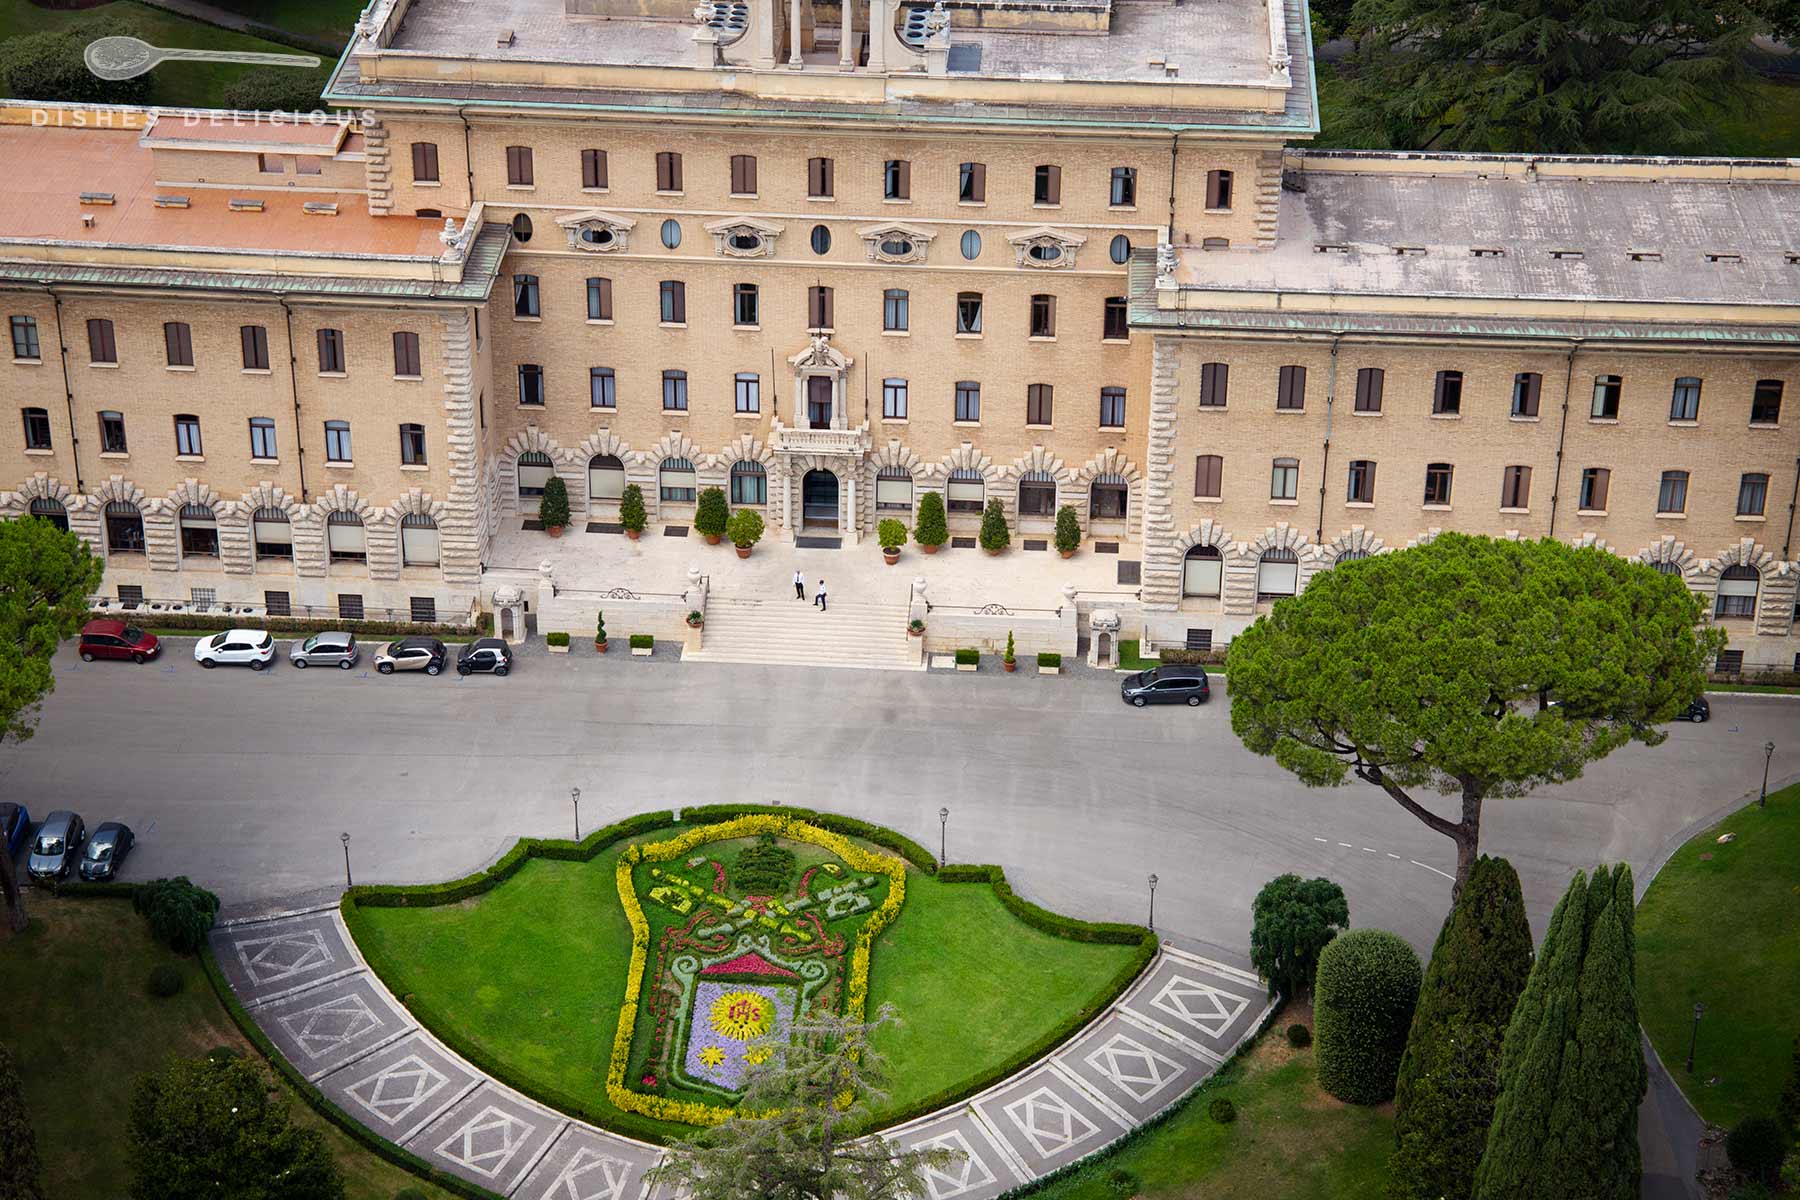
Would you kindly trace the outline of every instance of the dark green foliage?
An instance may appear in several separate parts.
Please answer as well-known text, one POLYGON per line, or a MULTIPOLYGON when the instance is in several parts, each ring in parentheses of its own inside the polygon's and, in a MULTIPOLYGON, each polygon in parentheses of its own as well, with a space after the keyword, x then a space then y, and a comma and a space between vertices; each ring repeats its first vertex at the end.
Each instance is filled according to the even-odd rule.
POLYGON ((1072 506, 1065 505, 1060 507, 1057 514, 1054 535, 1054 548, 1061 553, 1071 553, 1079 548, 1082 538, 1082 533, 1077 514, 1072 506))
POLYGON ((1311 1029, 1303 1023, 1293 1023, 1287 1027, 1286 1032, 1287 1039, 1291 1046, 1298 1049, 1303 1049, 1311 1046, 1313 1041, 1311 1029))
POLYGON ((1215 1123, 1223 1125, 1234 1123, 1238 1115, 1234 1103, 1227 1097, 1217 1097, 1210 1102, 1208 1108, 1208 1115, 1215 1123))
POLYGON ((325 80, 318 72, 269 67, 250 70, 227 83, 221 96, 227 109, 305 113, 321 110, 320 94, 325 80))
MULTIPOLYGON (((474 634, 492 634, 494 613, 481 613, 474 626, 443 623, 367 620, 354 623, 358 639, 378 639, 391 636, 434 636, 448 639, 467 638, 474 634)), ((155 630, 192 631, 196 633, 217 633, 233 624, 233 617, 222 614, 178 613, 139 610, 131 614, 142 626, 155 630)), ((345 622, 336 618, 284 618, 259 616, 255 627, 276 634, 310 634, 344 629, 345 622)), ((123 615, 120 610, 87 612, 81 621, 99 618, 118 619, 123 615)))
POLYGON ((179 953, 192 953, 198 950, 212 926, 220 905, 217 895, 190 883, 186 876, 160 879, 137 885, 132 894, 134 910, 146 918, 155 937, 179 953))
POLYGON ((132 79, 115 81, 100 79, 88 70, 82 57, 86 44, 102 33, 136 35, 135 29, 108 20, 102 30, 99 23, 61 30, 35 33, 11 39, 0 48, 0 76, 11 98, 90 103, 141 105, 149 102, 151 79, 147 73, 132 79))
POLYGON ((654 645, 654 635, 648 634, 631 634, 627 640, 631 649, 652 649, 654 645))
POLYGON ((128 1110, 132 1200, 189 1200, 197 1196, 254 1197, 258 1200, 342 1200, 345 1194, 342 1178, 320 1131, 295 1128, 262 1068, 244 1060, 176 1059, 163 1072, 139 1078, 128 1110))
POLYGON ((792 851, 779 844, 772 835, 764 835, 737 855, 731 875, 732 882, 747 894, 762 896, 780 896, 785 894, 794 875, 796 860, 792 851))
POLYGON ((955 664, 960 665, 978 665, 980 655, 978 649, 970 648, 960 648, 955 651, 955 664))
POLYGON ((1727 1153, 1733 1168, 1759 1182, 1772 1183, 1786 1156, 1789 1140, 1779 1121, 1770 1115, 1756 1114, 1739 1121, 1729 1132, 1726 1144, 1727 1153))
POLYGON ((727 535, 735 547, 742 549, 753 547, 761 538, 764 532, 764 523, 761 514, 754 509, 742 508, 731 515, 727 524, 727 535))
POLYGON ((1517 874, 1506 860, 1484 856, 1476 861, 1439 935, 1429 962, 1396 1087, 1395 1151, 1390 1164, 1388 1195, 1395 1200, 1434 1200, 1448 1196, 1467 1197, 1484 1148, 1498 1090, 1500 1041, 1531 968, 1532 940, 1517 874))
POLYGON ((564 631, 549 631, 545 636, 546 645, 554 647, 566 647, 570 645, 571 639, 570 635, 564 631))
POLYGON ((1334 938, 1320 953, 1314 995, 1318 1077, 1321 1088, 1348 1103, 1375 1104, 1391 1098, 1420 986, 1421 968, 1416 953, 1397 935, 1378 929, 1355 929, 1334 938))
POLYGON ((1015 645, 1013 631, 1009 629, 1003 661, 1010 664, 1015 662, 1015 645))
POLYGON ((1633 1200, 1639 1193, 1641 1166, 1636 1133, 1637 1111, 1647 1084, 1636 1016, 1632 876, 1623 864, 1615 870, 1597 867, 1591 880, 1578 873, 1551 916, 1546 935, 1504 1037, 1500 1063, 1500 1090, 1472 1194, 1478 1200, 1507 1200, 1524 1195, 1564 1195, 1605 1200, 1633 1200))
POLYGON ((996 498, 988 500, 983 516, 978 537, 979 546, 988 551, 997 551, 1005 549, 1010 544, 1010 535, 1001 501, 996 498))
POLYGON ((719 487, 711 486, 699 491, 693 526, 695 531, 703 536, 720 537, 725 533, 729 512, 724 492, 719 487))
POLYGON ((1158 661, 1165 665, 1223 665, 1226 660, 1226 651, 1222 649, 1214 650, 1192 650, 1175 646, 1158 650, 1158 661))
MULTIPOLYGON (((50 660, 59 643, 75 635, 86 614, 87 597, 101 586, 102 564, 74 534, 62 531, 45 519, 23 519, 0 522, 0 738, 26 739, 31 735, 42 699, 55 687, 50 660)), ((26 37, 5 45, 15 47, 36 38, 26 37)), ((16 90, 8 94, 19 98, 26 95, 16 90)))
POLYGON ((540 501, 538 519, 546 529, 565 527, 569 524, 571 515, 567 488, 560 476, 552 474, 546 482, 540 501))
POLYGON ((0 1043, 0 1200, 43 1200, 40 1165, 35 1134, 26 1108, 22 1085, 9 1049, 0 1043))
POLYGON ((1791 1140, 1800 1140, 1800 1035, 1794 1039, 1788 1075, 1776 1107, 1776 1114, 1791 1140))
POLYGON ((1059 668, 1062 664, 1062 657, 1060 653, 1052 652, 1039 652, 1036 657, 1037 665, 1041 667, 1055 667, 1059 668))
POLYGON ((929 491, 923 494, 919 500, 914 529, 914 541, 921 546, 939 546, 948 540, 947 518, 941 493, 929 491))
POLYGON ((225 1045, 218 1045, 207 1051, 205 1057, 211 1060, 219 1061, 236 1059, 242 1056, 236 1048, 225 1045))
POLYGON ((608 640, 605 627, 603 611, 598 611, 597 615, 595 639, 597 644, 604 643, 608 640))
POLYGON ((1727 1200, 1773 1200, 1773 1194, 1768 1186, 1756 1180, 1736 1185, 1729 1193, 1727 1200))
POLYGON ((625 530, 642 533, 647 524, 647 516, 641 488, 637 483, 628 483, 623 490, 620 503, 620 522, 625 530))
POLYGON ((893 518, 887 518, 880 521, 877 527, 877 540, 885 551, 896 551, 904 545, 908 533, 903 522, 893 518))
POLYGON ((1294 874, 1284 874, 1264 885, 1253 902, 1253 927, 1251 935, 1251 961, 1279 995, 1290 997, 1303 993, 1312 983, 1322 948, 1348 924, 1348 908, 1341 886, 1321 877, 1305 880, 1294 874))
POLYGON ((172 963, 159 963, 150 972, 146 985, 148 992, 153 996, 160 998, 170 998, 182 991, 183 977, 179 967, 172 963))

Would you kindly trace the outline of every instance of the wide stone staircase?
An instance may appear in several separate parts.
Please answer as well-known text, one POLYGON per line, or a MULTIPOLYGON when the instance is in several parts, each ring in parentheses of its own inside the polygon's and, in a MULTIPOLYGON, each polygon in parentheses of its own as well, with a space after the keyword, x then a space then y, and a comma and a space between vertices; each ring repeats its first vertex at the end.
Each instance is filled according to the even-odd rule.
POLYGON ((919 641, 906 633, 907 608, 904 604, 832 603, 825 613, 800 600, 735 599, 714 594, 708 600, 702 650, 684 652, 683 661, 802 665, 868 669, 919 670, 924 668, 919 641))

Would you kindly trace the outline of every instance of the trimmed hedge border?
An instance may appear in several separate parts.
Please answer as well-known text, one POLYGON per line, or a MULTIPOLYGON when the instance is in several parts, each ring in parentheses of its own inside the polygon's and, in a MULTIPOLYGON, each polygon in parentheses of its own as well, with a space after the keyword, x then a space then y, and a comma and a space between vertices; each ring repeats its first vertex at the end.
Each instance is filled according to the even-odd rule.
POLYGON ((142 606, 131 610, 118 609, 90 610, 84 620, 108 619, 159 629, 214 632, 251 623, 257 628, 276 634, 301 634, 348 630, 356 635, 461 637, 492 632, 493 614, 485 613, 472 625, 386 621, 349 621, 325 618, 286 618, 263 615, 251 617, 235 613, 205 614, 186 612, 157 611, 142 606))
POLYGON ((860 838, 893 851, 926 874, 937 875, 939 871, 935 856, 921 844, 891 829, 855 818, 800 807, 778 806, 708 805, 681 809, 681 824, 709 824, 745 815, 768 813, 791 816, 845 836, 860 838))
POLYGON ((1002 866, 987 864, 949 864, 937 873, 942 882, 984 882, 992 884, 1003 905, 1016 917, 1031 927, 1050 934, 1082 942, 1135 945, 1149 941, 1154 949, 1156 936, 1144 927, 1130 924, 1088 922, 1056 914, 1017 896, 1007 880, 1002 866))

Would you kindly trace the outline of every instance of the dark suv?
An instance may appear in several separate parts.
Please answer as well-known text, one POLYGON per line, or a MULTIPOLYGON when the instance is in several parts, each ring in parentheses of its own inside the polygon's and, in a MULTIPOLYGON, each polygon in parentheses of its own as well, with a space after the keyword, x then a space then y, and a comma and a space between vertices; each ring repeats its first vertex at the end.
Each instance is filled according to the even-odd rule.
POLYGON ((1143 671, 1125 678, 1121 684, 1121 696, 1124 701, 1138 707, 1154 704, 1184 703, 1196 707, 1209 699, 1209 682, 1203 667, 1186 665, 1165 665, 1143 671))

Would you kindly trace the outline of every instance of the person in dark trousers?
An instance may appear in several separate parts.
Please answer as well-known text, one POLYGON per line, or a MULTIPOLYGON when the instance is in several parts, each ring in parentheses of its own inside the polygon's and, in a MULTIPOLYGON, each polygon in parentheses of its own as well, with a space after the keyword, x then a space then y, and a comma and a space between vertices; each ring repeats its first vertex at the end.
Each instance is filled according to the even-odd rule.
POLYGON ((803 573, 797 569, 794 574, 792 582, 795 589, 796 598, 805 600, 805 589, 803 573))
POLYGON ((814 602, 821 611, 827 611, 827 594, 825 582, 822 578, 817 587, 814 602))

